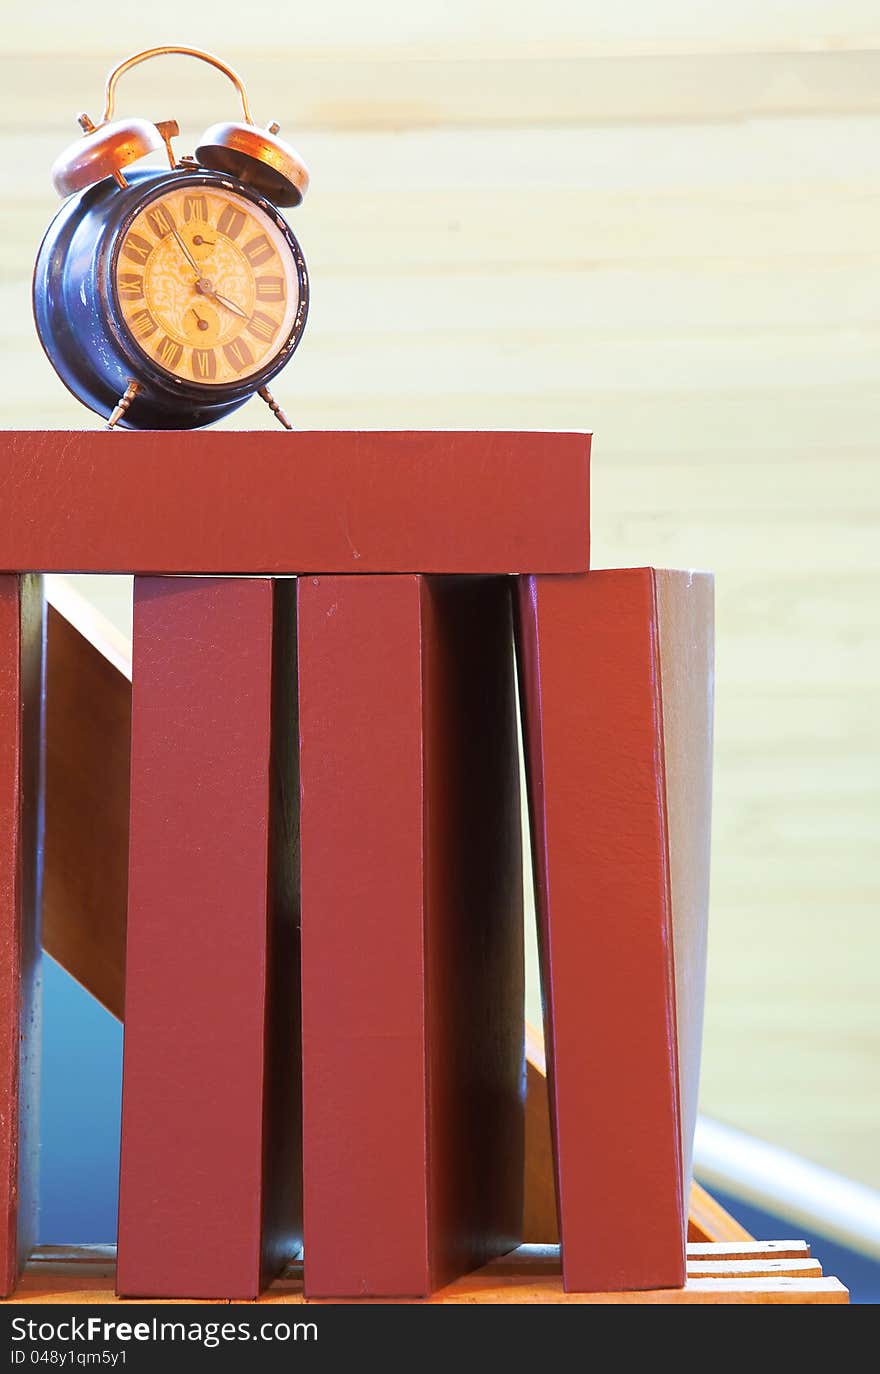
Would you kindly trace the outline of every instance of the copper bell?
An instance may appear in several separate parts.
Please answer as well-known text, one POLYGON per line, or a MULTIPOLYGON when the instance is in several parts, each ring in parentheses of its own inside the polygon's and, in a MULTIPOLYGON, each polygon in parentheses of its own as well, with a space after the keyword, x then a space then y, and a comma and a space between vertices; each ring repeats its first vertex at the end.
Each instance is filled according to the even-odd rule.
POLYGON ((288 144, 277 136, 278 125, 273 123, 266 130, 245 122, 225 122, 212 125, 204 133, 196 149, 196 160, 201 165, 217 171, 228 173, 267 197, 273 203, 280 206, 296 206, 303 200, 309 184, 309 172, 299 154, 288 144))
POLYGON ((50 173, 53 186, 60 196, 66 197, 111 176, 120 181, 123 168, 163 147, 163 138, 156 125, 144 119, 132 118, 106 123, 94 128, 86 116, 79 116, 86 136, 64 150, 55 160, 50 173))
POLYGON ((241 102, 244 121, 212 124, 204 133, 196 150, 196 161, 204 167, 233 176, 281 207, 299 205, 309 186, 309 173, 302 159, 290 145, 277 137, 278 125, 274 123, 264 130, 254 123, 242 81, 234 70, 210 53, 189 47, 161 46, 132 55, 117 66, 107 77, 102 122, 96 127, 85 114, 78 119, 86 136, 65 150, 55 161, 50 175, 57 192, 65 197, 111 176, 124 186, 123 168, 165 146, 173 167, 175 162, 169 139, 179 131, 173 120, 157 125, 138 118, 112 121, 116 85, 122 74, 137 64, 156 56, 176 54, 198 58, 220 70, 236 86, 241 102))

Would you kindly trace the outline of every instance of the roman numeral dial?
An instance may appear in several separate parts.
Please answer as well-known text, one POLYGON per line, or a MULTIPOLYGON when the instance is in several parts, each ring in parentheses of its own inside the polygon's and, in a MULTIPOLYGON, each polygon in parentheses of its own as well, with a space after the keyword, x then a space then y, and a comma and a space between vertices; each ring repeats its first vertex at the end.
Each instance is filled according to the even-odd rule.
POLYGON ((247 198, 221 186, 194 184, 184 175, 179 186, 147 197, 121 234, 114 256, 115 295, 122 321, 135 345, 153 366, 184 381, 212 388, 239 384, 271 365, 287 342, 297 320, 300 301, 300 280, 290 243, 274 219, 247 198))

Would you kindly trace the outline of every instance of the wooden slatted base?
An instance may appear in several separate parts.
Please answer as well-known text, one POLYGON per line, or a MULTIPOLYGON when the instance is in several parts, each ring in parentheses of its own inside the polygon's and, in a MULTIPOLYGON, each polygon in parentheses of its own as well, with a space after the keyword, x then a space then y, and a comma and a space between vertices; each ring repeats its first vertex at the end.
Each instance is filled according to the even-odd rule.
MULTIPOLYGON (((441 1304, 675 1304, 725 1304, 848 1303, 848 1290, 834 1277, 823 1277, 820 1263, 811 1258, 808 1244, 801 1241, 750 1242, 688 1245, 688 1279, 685 1288, 624 1293, 565 1293, 562 1288, 559 1246, 525 1245, 441 1290, 428 1301, 441 1304)), ((105 1304, 124 1301, 114 1295, 115 1246, 66 1247, 41 1246, 35 1250, 11 1303, 105 1304)), ((260 1303, 303 1304, 302 1264, 293 1264, 260 1299, 260 1303)))

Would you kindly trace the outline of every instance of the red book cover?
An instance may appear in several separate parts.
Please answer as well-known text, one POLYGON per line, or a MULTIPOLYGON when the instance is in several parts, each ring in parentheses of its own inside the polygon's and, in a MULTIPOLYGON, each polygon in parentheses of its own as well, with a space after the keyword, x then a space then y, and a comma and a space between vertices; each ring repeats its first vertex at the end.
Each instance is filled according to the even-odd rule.
MULTIPOLYGON (((610 1291, 681 1286, 685 1277, 686 1184, 679 1070, 675 964, 688 982, 686 1044, 687 1131, 692 1132, 695 1101, 694 1026, 698 1043, 704 973, 708 818, 701 820, 695 859, 704 866, 687 894, 679 859, 687 843, 681 796, 693 782, 696 811, 707 798, 711 687, 705 633, 690 702, 680 695, 682 644, 671 631, 665 657, 654 569, 594 571, 584 576, 520 578, 518 629, 548 1051, 548 1071, 565 1287, 575 1291, 610 1291), (679 711, 675 737, 675 827, 670 827, 663 690, 692 713, 688 722, 679 711), (690 764, 680 754, 688 740, 693 755, 690 764), (676 886, 683 920, 674 920, 676 886)), ((662 574, 685 581, 663 583, 667 612, 683 601, 690 614, 688 575, 662 574)), ((705 631, 706 598, 702 589, 693 624, 705 631)))
POLYGON ((589 436, 581 433, 461 431, 366 431, 230 432, 204 431, 128 431, 122 465, 116 434, 105 431, 0 431, 0 542, 6 567, 55 571, 216 574, 372 573, 419 572, 448 573, 577 572, 589 567, 589 436), (58 492, 64 492, 64 519, 58 519, 58 492))
POLYGON ((521 852, 509 587, 504 579, 433 579, 415 576, 303 577, 298 590, 298 663, 300 694, 303 1013, 305 1285, 309 1297, 422 1296, 518 1243, 522 1213, 523 1131, 523 986, 521 852))
POLYGON ((39 1125, 39 943, 41 794, 42 788, 41 711, 42 637, 42 589, 39 577, 0 575, 0 1296, 12 1293, 20 1270, 37 1240, 39 1125))
POLYGON ((251 1299, 300 1249, 298 985, 294 802, 296 798, 294 584, 263 579, 138 579, 134 595, 131 816, 118 1271, 118 1291, 127 1296, 251 1299))

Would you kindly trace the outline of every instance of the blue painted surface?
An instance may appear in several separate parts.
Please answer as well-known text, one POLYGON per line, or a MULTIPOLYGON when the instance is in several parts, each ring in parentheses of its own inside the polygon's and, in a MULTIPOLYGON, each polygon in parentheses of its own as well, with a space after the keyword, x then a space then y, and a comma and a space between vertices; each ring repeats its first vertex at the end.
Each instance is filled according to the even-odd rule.
POLYGON ((41 1087, 40 1236, 41 1243, 104 1243, 116 1241, 123 1036, 122 1026, 52 959, 43 955, 43 1053, 41 1087))
POLYGON ((824 1274, 838 1278, 850 1291, 851 1302, 863 1304, 880 1303, 880 1263, 840 1245, 818 1234, 806 1235, 802 1228, 769 1213, 751 1206, 734 1197, 712 1189, 713 1196, 757 1239, 805 1239, 810 1243, 813 1256, 821 1263, 824 1274))

